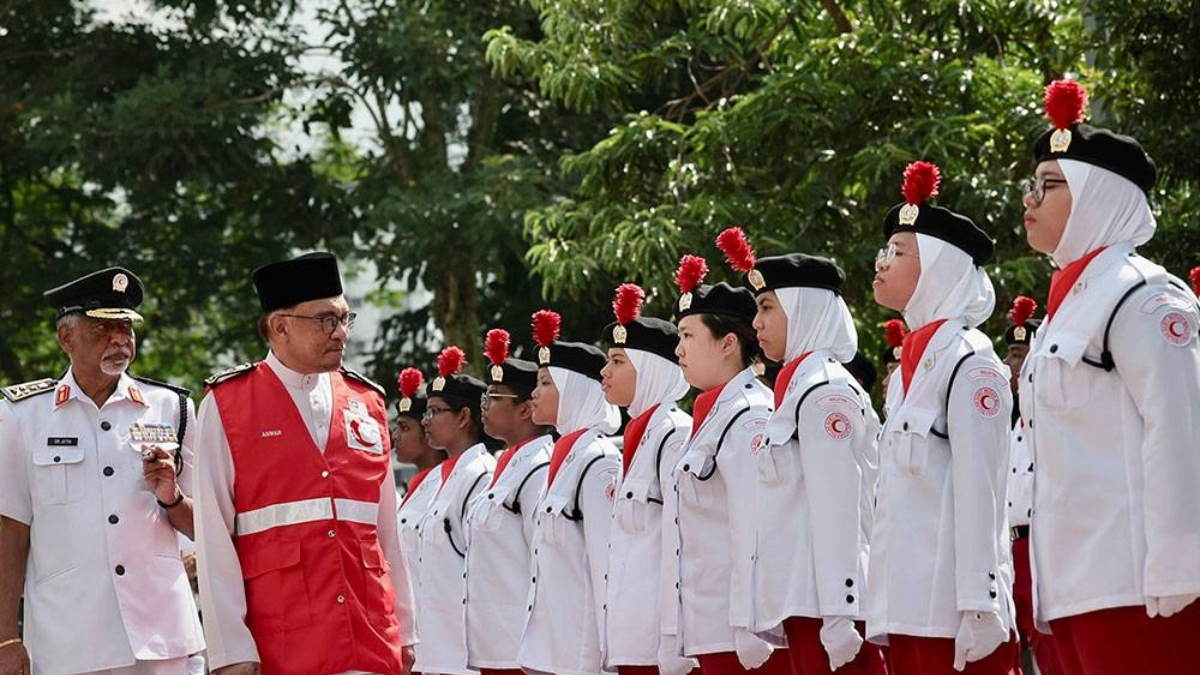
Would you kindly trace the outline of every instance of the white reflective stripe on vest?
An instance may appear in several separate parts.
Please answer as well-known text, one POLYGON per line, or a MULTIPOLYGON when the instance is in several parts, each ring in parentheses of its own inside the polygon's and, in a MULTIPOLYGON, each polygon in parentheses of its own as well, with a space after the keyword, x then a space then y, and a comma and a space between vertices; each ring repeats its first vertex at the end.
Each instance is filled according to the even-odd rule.
POLYGON ((258 533, 277 527, 329 519, 333 518, 332 503, 329 498, 316 498, 306 500, 277 504, 238 514, 236 518, 237 534, 241 536, 258 533))
POLYGON ((356 500, 335 498, 334 504, 338 520, 374 525, 378 524, 378 513, 379 507, 378 503, 360 501, 356 500))

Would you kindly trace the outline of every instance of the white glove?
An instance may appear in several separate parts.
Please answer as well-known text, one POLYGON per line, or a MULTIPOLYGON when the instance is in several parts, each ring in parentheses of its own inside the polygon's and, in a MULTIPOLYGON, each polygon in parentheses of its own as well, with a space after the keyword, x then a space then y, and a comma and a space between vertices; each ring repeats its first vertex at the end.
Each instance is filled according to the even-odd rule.
POLYGON ((697 660, 679 655, 677 635, 661 635, 657 658, 660 675, 685 675, 698 666, 697 660))
POLYGON ((771 644, 746 630, 741 628, 735 628, 734 636, 736 653, 739 661, 746 670, 753 670, 759 668, 766 662, 773 652, 773 648, 771 644))
POLYGON ((864 641, 849 617, 825 617, 820 632, 820 639, 829 657, 831 670, 836 670, 854 660, 859 652, 864 641))
POLYGON ((1180 612, 1200 597, 1196 595, 1175 595, 1171 596, 1147 596, 1146 601, 1146 608, 1149 618, 1161 617, 1168 618, 1180 612))
POLYGON ((963 671, 967 663, 982 660, 1010 639, 1009 629, 1005 628, 998 614, 990 612, 963 612, 961 622, 955 640, 955 657, 953 666, 956 671, 963 671))

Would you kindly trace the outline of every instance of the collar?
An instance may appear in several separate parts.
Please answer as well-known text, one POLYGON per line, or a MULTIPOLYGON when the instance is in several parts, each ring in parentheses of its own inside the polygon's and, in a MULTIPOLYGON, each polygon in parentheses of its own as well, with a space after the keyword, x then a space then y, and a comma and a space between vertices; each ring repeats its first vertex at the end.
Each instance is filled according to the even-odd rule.
POLYGON ((287 389, 298 389, 306 391, 312 391, 324 381, 328 381, 329 374, 325 372, 310 374, 300 373, 289 368, 280 361, 273 351, 269 351, 265 361, 287 389))
MULTIPOLYGON (((68 368, 66 373, 56 386, 54 396, 52 400, 52 409, 56 410, 72 399, 85 400, 94 405, 93 401, 84 395, 81 388, 74 377, 73 368, 68 368)), ((107 405, 114 402, 128 400, 143 406, 147 406, 144 393, 141 388, 140 384, 126 373, 122 373, 113 393, 105 403, 107 405)))

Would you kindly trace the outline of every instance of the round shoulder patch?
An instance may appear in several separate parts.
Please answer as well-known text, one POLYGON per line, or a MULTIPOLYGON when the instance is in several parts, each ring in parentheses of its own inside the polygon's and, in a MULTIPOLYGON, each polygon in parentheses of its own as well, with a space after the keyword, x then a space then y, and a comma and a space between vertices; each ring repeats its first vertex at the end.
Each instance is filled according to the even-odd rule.
POLYGON ((999 394, 996 389, 990 386, 984 385, 975 389, 973 396, 973 403, 976 410, 982 417, 989 419, 995 418, 1000 414, 1001 404, 1001 399, 999 394))
POLYGON ((825 433, 835 440, 844 440, 850 437, 852 432, 852 425, 849 416, 840 411, 834 411, 827 415, 824 422, 825 433))
POLYGON ((1191 341, 1196 329, 1190 317, 1182 311, 1173 310, 1164 314, 1160 320, 1159 327, 1160 333, 1166 342, 1174 346, 1185 346, 1191 341))

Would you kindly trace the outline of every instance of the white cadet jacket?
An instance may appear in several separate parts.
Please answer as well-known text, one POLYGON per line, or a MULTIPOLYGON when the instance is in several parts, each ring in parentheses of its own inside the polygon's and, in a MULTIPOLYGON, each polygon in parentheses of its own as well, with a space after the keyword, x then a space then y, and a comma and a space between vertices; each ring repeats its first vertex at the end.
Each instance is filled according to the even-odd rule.
POLYGON ((24 589, 26 617, 24 638, 32 658, 33 673, 50 675, 112 669, 133 665, 135 660, 179 659, 204 648, 194 599, 182 563, 176 532, 143 478, 141 453, 130 444, 143 430, 152 436, 176 438, 183 414, 186 427, 181 444, 183 468, 178 478, 182 493, 190 495, 195 422, 192 402, 174 389, 122 375, 114 392, 100 409, 83 392, 69 370, 60 382, 49 380, 6 388, 0 403, 0 514, 30 526, 30 547, 24 589))
POLYGON ((887 634, 955 638, 964 611, 995 612, 1007 628, 1015 629, 1012 584, 1011 543, 1005 506, 1012 399, 1007 368, 999 361, 987 336, 953 318, 939 327, 929 342, 906 395, 899 372, 889 388, 886 421, 881 435, 878 498, 872 532, 866 608, 868 637, 884 643, 887 634))
MULTIPOLYGON (((676 531, 673 522, 670 528, 663 528, 663 495, 674 495, 672 471, 681 455, 691 429, 691 417, 673 404, 662 403, 652 413, 629 467, 616 490, 606 574, 607 586, 605 637, 606 667, 615 670, 617 666, 657 665, 661 620, 662 603, 670 599, 669 609, 674 611, 674 571, 664 577, 664 558, 664 531, 676 531)), ((675 565, 675 537, 671 537, 670 564, 675 565)))
POLYGON ((1052 319, 1042 322, 1020 379, 1020 397, 1037 467, 1034 488, 1031 553, 1034 569, 1036 615, 1041 622, 1107 608, 1143 605, 1147 596, 1200 594, 1200 342, 1196 339, 1200 320, 1195 297, 1162 268, 1136 255, 1129 243, 1110 247, 1091 261, 1052 319), (1087 362, 1100 362, 1105 329, 1122 295, 1143 281, 1147 282, 1129 295, 1112 319, 1109 346, 1114 369, 1108 372, 1087 362))
POLYGON ((1010 528, 1028 526, 1031 520, 1034 476, 1034 465, 1029 446, 1029 431, 1023 420, 1019 420, 1010 432, 1010 471, 1008 475, 1007 500, 1007 509, 1010 528))
POLYGON ((464 614, 465 596, 465 537, 464 519, 473 499, 484 489, 495 467, 495 460, 481 442, 469 448, 460 456, 429 507, 420 518, 417 566, 420 580, 415 587, 416 604, 419 608, 421 642, 416 645, 416 669, 423 673, 438 673, 452 675, 465 675, 472 672, 467 666, 467 653, 464 614))
POLYGON ((788 617, 862 617, 863 594, 867 588, 868 538, 874 507, 874 491, 878 468, 876 437, 878 432, 869 397, 861 391, 848 371, 824 349, 807 355, 792 375, 779 408, 773 412, 766 427, 769 443, 758 456, 759 480, 758 555, 754 571, 755 591, 755 632, 775 630, 788 617))
POLYGON ((524 670, 561 675, 595 675, 601 671, 602 658, 600 637, 605 589, 604 577, 615 485, 620 469, 620 459, 614 446, 594 427, 576 439, 551 484, 538 504, 535 524, 527 612, 518 659, 524 670))
POLYGON ((431 505, 441 486, 441 464, 430 469, 421 482, 400 500, 400 505, 397 510, 397 524, 401 545, 401 552, 407 561, 413 586, 418 584, 420 571, 416 564, 419 535, 418 526, 422 517, 431 505))
POLYGON ((722 389, 706 418, 690 439, 675 469, 676 493, 676 524, 680 543, 675 572, 678 643, 684 656, 735 651, 734 628, 750 630, 755 612, 753 605, 753 568, 757 553, 756 530, 758 486, 757 452, 766 444, 765 427, 773 408, 771 392, 748 367, 729 381, 722 389))
POLYGON ((527 614, 527 601, 530 583, 530 555, 537 504, 545 487, 553 439, 547 434, 529 440, 518 449, 499 476, 494 478, 469 509, 467 518, 466 597, 466 631, 469 667, 473 669, 517 669, 522 628, 527 614))

